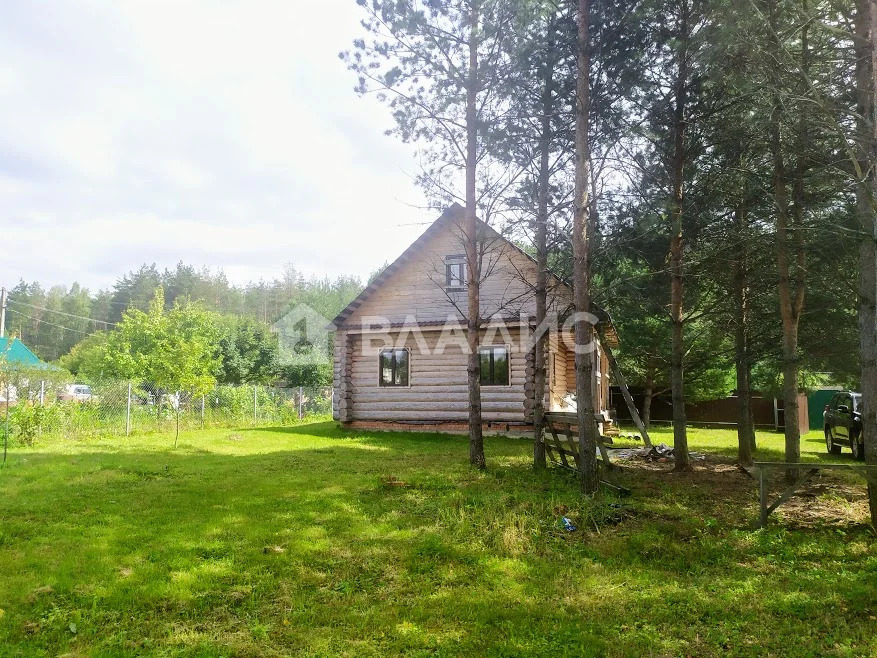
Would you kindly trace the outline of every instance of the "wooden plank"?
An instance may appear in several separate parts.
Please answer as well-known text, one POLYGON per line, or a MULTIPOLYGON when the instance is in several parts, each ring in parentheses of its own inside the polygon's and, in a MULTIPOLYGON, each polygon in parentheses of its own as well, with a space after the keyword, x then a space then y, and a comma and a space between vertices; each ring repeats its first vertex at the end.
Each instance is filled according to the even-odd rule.
POLYGON ((546 412, 544 416, 546 420, 548 420, 562 424, 564 423, 574 425, 577 423, 577 414, 574 412, 561 412, 554 411, 550 412, 546 412))
POLYGON ((767 516, 774 511, 784 502, 793 496, 799 488, 808 483, 819 472, 819 468, 813 468, 808 471, 805 477, 801 478, 796 482, 788 487, 774 502, 767 507, 767 516))
POLYGON ((597 440, 598 447, 601 455, 602 460, 605 466, 607 471, 612 469, 613 465, 610 460, 608 452, 606 447, 601 436, 598 435, 597 440))
POLYGON ((791 467, 805 468, 834 469, 851 470, 862 469, 866 469, 870 470, 877 469, 877 465, 845 463, 802 462, 793 463, 781 462, 753 462, 753 466, 757 467, 778 468, 785 469, 791 467))
MULTIPOLYGON (((550 431, 557 447, 560 447, 560 442, 553 424, 549 421, 547 424, 550 431)), ((569 464, 563 451, 561 449, 560 454, 563 465, 569 467, 569 464)))
POLYGON ((758 527, 763 528, 765 527, 767 520, 767 489, 765 479, 766 468, 758 468, 759 480, 759 493, 760 511, 758 527))
POLYGON ((609 362, 612 375, 615 379, 622 392, 623 397, 634 422, 641 434, 646 447, 652 447, 652 443, 642 420, 635 406, 623 375, 611 349, 601 333, 600 338, 600 343, 609 362))
POLYGON ((563 431, 570 449, 573 454, 573 458, 575 462, 576 470, 579 470, 579 454, 578 447, 574 439, 570 424, 563 424, 563 431))
POLYGON ((559 459, 554 455, 554 447, 544 434, 543 431, 543 444, 545 448, 546 453, 548 457, 551 461, 556 463, 560 463, 559 459))

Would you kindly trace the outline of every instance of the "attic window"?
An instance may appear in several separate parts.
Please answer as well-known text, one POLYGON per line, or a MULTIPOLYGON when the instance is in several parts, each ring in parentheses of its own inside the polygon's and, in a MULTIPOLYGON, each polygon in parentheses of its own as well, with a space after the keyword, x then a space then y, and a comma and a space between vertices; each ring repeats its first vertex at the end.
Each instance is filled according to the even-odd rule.
POLYGON ((465 291, 467 286, 466 255, 449 255, 445 257, 446 288, 448 292, 465 291))

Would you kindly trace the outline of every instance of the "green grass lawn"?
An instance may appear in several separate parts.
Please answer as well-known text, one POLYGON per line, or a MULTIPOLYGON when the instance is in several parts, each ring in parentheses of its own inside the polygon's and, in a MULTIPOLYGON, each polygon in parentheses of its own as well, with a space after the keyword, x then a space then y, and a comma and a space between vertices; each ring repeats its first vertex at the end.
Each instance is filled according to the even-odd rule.
MULTIPOLYGON (((175 451, 171 435, 44 442, 27 449, 15 446, 0 476, 0 655, 135 655, 226 656, 321 655, 550 655, 554 656, 725 655, 877 655, 877 549, 866 521, 862 484, 826 476, 812 493, 759 532, 747 529, 756 512, 755 484, 731 464, 735 434, 726 430, 692 430, 691 447, 711 454, 692 474, 673 474, 668 464, 631 463, 620 477, 634 493, 622 500, 605 493, 589 501, 578 496, 573 476, 557 468, 535 475, 530 468, 531 443, 521 439, 487 438, 488 471, 480 473, 468 468, 466 437, 342 431, 330 422, 288 428, 186 432, 175 451), (563 514, 580 526, 574 533, 559 528, 563 514)), ((761 433, 759 459, 781 457, 782 436, 761 433)), ((813 460, 825 451, 818 435, 803 444, 813 460)), ((655 441, 671 442, 668 430, 654 430, 655 441)))

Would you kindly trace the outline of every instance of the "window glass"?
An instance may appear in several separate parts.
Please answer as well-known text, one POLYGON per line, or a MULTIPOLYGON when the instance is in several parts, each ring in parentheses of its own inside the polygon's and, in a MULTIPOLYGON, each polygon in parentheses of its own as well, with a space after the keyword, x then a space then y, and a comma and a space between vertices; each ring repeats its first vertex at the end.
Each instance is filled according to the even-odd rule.
POLYGON ((383 351, 380 355, 380 381, 381 385, 392 385, 393 379, 392 352, 390 351, 383 351))
POLYGON ((395 351, 396 363, 396 368, 394 378, 395 385, 403 386, 407 386, 409 382, 409 355, 408 351, 403 349, 395 351))
POLYGON ((382 386, 407 386, 409 381, 409 354, 407 350, 385 350, 380 353, 379 358, 379 384, 382 386))
POLYGON ((479 349, 480 373, 481 384, 486 386, 497 385, 507 385, 509 382, 509 363, 508 352, 505 347, 500 346, 496 347, 483 347, 479 349))
POLYGON ((446 287, 451 288, 466 288, 466 263, 464 255, 452 255, 445 257, 446 267, 446 287))
POLYGON ((494 379, 493 383, 497 385, 507 385, 509 382, 509 369, 508 354, 506 348, 496 348, 493 350, 494 356, 494 379))
POLYGON ((486 384, 490 385, 490 350, 482 348, 479 353, 480 363, 480 380, 482 385, 486 384))

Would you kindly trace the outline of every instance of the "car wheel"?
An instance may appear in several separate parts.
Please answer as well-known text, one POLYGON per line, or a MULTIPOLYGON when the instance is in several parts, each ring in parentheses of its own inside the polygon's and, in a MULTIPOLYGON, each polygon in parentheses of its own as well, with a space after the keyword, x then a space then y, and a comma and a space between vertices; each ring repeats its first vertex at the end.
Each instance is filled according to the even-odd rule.
POLYGON ((857 436, 852 436, 850 440, 852 455, 855 460, 860 461, 864 459, 864 447, 862 443, 860 443, 857 436))
POLYGON ((840 446, 834 444, 830 428, 826 427, 825 432, 826 448, 828 453, 836 455, 840 454, 841 450, 840 446))

